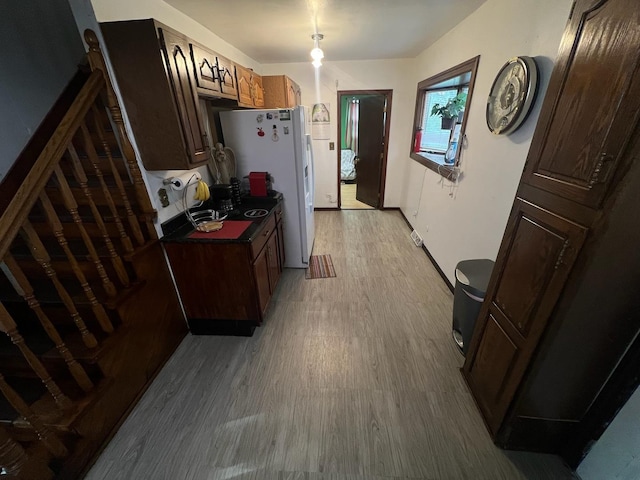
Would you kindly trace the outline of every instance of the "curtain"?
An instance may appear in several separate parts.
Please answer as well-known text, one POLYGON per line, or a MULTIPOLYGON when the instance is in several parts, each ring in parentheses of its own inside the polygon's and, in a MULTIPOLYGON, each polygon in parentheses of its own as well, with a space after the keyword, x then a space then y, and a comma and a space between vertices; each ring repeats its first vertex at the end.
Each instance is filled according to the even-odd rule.
POLYGON ((346 129, 346 148, 352 150, 358 156, 358 135, 359 113, 359 99, 352 99, 347 108, 346 129))

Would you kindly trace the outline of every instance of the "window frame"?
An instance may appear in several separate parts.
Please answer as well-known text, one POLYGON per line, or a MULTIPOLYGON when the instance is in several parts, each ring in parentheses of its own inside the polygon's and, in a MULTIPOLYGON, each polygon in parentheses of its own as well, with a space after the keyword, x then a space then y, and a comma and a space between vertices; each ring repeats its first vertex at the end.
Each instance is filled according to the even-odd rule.
MULTIPOLYGON (((468 111, 471 104, 472 98, 480 56, 477 56, 426 79, 418 83, 417 87, 414 118, 410 149, 410 157, 414 160, 446 178, 454 178, 454 168, 459 166, 461 146, 457 149, 455 160, 453 164, 444 164, 436 158, 434 154, 414 152, 415 139, 417 130, 422 124, 425 104, 429 87, 435 86, 443 82, 462 75, 468 72, 471 72, 468 88, 469 88, 465 109, 462 120, 460 135, 461 143, 464 138, 467 121, 469 117, 468 111)), ((433 91, 439 90, 443 88, 432 88, 433 91)))

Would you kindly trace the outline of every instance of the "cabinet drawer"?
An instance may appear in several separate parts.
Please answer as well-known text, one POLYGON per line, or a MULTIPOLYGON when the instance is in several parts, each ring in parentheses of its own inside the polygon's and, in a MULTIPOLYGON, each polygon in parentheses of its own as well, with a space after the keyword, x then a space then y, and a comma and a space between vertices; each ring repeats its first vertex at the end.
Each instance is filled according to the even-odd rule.
POLYGON ((274 215, 270 215, 262 229, 258 234, 251 244, 252 258, 255 259, 258 255, 268 240, 271 234, 275 231, 276 223, 274 215))
POLYGON ((279 203, 275 208, 275 215, 276 223, 278 223, 282 220, 283 216, 283 214, 282 203, 279 203))

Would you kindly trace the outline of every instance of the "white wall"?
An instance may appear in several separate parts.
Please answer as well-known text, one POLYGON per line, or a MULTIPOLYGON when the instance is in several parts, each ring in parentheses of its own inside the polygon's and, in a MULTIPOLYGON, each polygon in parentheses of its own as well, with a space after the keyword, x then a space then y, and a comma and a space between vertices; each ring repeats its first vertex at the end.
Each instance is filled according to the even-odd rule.
POLYGON ((0 54, 0 145, 0 181, 8 171, 47 113, 77 70, 77 64, 82 61, 84 53, 83 46, 76 33, 74 20, 66 0, 32 0, 28 2, 0 2, 0 43, 2 47, 0 54))
POLYGON ((617 415, 601 437, 577 469, 578 473, 583 480, 637 480, 640 476, 640 424, 638 420, 640 416, 640 389, 637 389, 617 415))
MULTIPOLYGON (((401 208, 407 218, 423 237, 426 246, 449 279, 453 282, 455 266, 460 259, 485 258, 495 259, 526 157, 548 79, 570 9, 571 0, 489 0, 446 35, 416 58, 412 94, 415 100, 415 87, 418 82, 477 55, 481 55, 466 131, 468 146, 462 152, 462 168, 464 175, 457 188, 451 189, 442 185, 442 177, 405 156, 406 170, 401 186, 401 208), (487 96, 496 73, 508 59, 520 55, 534 56, 541 66, 541 88, 534 110, 520 130, 509 136, 495 136, 487 129, 484 116, 487 96)), ((407 139, 410 132, 403 132, 407 139)))
POLYGON ((396 59, 392 60, 335 62, 325 61, 318 71, 318 79, 311 62, 280 64, 263 64, 262 69, 263 75, 287 75, 300 85, 302 92, 302 103, 311 106, 317 102, 329 103, 331 120, 331 138, 327 140, 314 140, 314 152, 316 171, 316 207, 323 208, 337 207, 339 138, 338 125, 339 106, 337 102, 337 90, 393 89, 391 111, 388 158, 384 207, 400 207, 402 183, 407 154, 409 147, 415 96, 415 86, 410 77, 412 59, 396 59), (334 142, 335 150, 329 151, 329 142, 334 142))

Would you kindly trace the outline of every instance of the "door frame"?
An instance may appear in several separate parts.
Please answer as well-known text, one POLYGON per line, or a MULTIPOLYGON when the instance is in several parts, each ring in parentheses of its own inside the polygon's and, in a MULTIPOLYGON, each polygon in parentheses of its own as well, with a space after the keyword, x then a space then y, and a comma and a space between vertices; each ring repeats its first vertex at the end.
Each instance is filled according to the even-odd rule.
POLYGON ((389 89, 380 89, 378 90, 341 90, 337 91, 337 109, 338 113, 337 130, 337 172, 337 208, 341 210, 341 143, 342 139, 341 135, 342 117, 341 105, 343 96, 368 95, 381 95, 385 96, 386 106, 385 117, 384 136, 385 140, 384 145, 380 177, 379 198, 379 204, 377 209, 384 210, 385 187, 386 179, 387 163, 389 140, 390 122, 393 90, 389 89))

